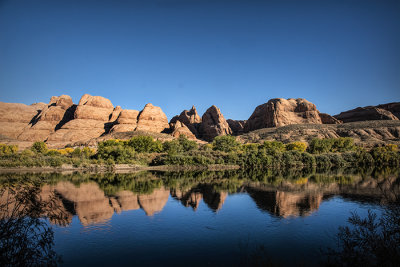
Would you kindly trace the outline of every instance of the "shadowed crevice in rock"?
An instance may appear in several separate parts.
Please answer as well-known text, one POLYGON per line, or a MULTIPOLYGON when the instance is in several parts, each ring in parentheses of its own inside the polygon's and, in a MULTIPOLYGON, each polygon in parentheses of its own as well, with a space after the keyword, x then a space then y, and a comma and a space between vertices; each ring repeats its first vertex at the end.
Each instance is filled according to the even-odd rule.
POLYGON ((75 105, 73 105, 67 109, 61 121, 56 125, 55 129, 56 131, 62 127, 64 125, 70 121, 74 119, 74 114, 77 107, 77 105, 73 104, 75 105))

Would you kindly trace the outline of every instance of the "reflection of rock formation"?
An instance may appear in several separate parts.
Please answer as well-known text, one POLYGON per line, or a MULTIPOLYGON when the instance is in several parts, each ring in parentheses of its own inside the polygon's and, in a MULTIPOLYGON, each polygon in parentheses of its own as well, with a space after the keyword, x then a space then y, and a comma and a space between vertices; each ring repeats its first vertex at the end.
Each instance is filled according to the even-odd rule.
POLYGON ((165 189, 163 187, 159 189, 155 189, 152 194, 146 195, 139 195, 138 197, 138 201, 142 209, 145 211, 146 215, 151 216, 159 212, 163 209, 167 202, 169 195, 169 190, 165 189))
POLYGON ((209 208, 213 210, 213 211, 217 211, 221 209, 228 194, 227 192, 216 192, 211 186, 207 186, 202 190, 203 194, 204 201, 209 207, 209 208))
POLYGON ((223 192, 218 192, 214 190, 211 186, 207 185, 201 185, 203 186, 193 188, 187 191, 183 191, 176 189, 171 190, 171 196, 180 201, 183 205, 187 207, 191 206, 196 211, 202 198, 207 205, 207 206, 214 211, 217 211, 221 209, 228 194, 229 193, 223 192))
POLYGON ((73 213, 77 214, 82 224, 84 225, 101 222, 111 218, 114 212, 114 210, 110 204, 110 200, 105 196, 103 191, 99 188, 98 184, 94 183, 81 184, 79 187, 75 187, 72 183, 66 182, 60 182, 54 187, 55 192, 59 194, 62 198, 68 202, 73 203, 73 213))
POLYGON ((186 207, 192 206, 191 207, 195 210, 197 210, 198 207, 202 198, 203 198, 202 193, 197 191, 191 190, 185 192, 178 189, 173 189, 175 190, 171 190, 171 196, 178 200, 180 200, 182 204, 186 207))
POLYGON ((263 210, 267 211, 277 216, 283 217, 296 216, 306 216, 318 209, 321 202, 323 198, 323 193, 309 192, 295 192, 273 191, 269 191, 253 188, 248 188, 247 190, 249 194, 254 200, 258 207, 263 210))
POLYGON ((132 192, 130 191, 121 191, 117 193, 116 198, 120 207, 122 211, 133 210, 141 209, 140 208, 138 201, 138 196, 132 192))

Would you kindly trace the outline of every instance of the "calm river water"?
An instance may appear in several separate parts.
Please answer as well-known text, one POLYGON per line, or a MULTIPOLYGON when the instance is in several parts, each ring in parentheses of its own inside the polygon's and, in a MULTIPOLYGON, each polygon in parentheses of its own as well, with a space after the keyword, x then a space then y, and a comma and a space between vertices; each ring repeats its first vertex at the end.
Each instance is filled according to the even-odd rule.
POLYGON ((365 218, 369 209, 380 216, 391 199, 388 193, 398 192, 399 176, 397 171, 341 171, 325 173, 293 171, 287 173, 265 172, 203 172, 155 173, 145 172, 130 174, 5 174, 0 177, 1 191, 2 249, 11 252, 2 258, 14 266, 20 259, 23 265, 30 261, 43 265, 48 259, 65 266, 224 266, 269 265, 318 265, 325 257, 323 251, 329 247, 334 248, 337 244, 336 236, 339 226, 349 225, 348 219, 353 211, 365 218), (40 239, 47 244, 36 251, 35 242, 40 243, 40 239), (31 241, 32 247, 24 246, 31 241), (16 258, 25 253, 27 257, 16 258), (26 218, 40 218, 31 221, 26 218), (49 235, 42 235, 47 230, 49 235))

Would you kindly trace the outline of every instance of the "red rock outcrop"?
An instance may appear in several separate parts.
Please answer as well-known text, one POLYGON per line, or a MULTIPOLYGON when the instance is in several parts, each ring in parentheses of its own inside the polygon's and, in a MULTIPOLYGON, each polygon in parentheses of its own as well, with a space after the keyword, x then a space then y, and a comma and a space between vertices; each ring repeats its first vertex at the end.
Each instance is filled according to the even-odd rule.
POLYGON ((196 139, 196 137, 190 129, 183 123, 178 120, 174 123, 170 123, 170 127, 172 131, 171 135, 175 137, 179 137, 181 135, 185 135, 187 138, 192 139, 196 139))
POLYGON ((170 124, 175 124, 178 120, 186 126, 193 134, 194 135, 198 137, 199 135, 198 130, 200 125, 202 121, 201 117, 198 114, 196 109, 193 105, 192 107, 189 111, 187 110, 182 111, 180 115, 176 116, 171 119, 170 124))
POLYGON ((389 111, 385 109, 376 107, 374 106, 368 106, 366 107, 359 107, 355 109, 343 112, 339 114, 334 116, 335 118, 340 120, 344 122, 344 123, 351 122, 361 121, 376 120, 399 120, 398 118, 389 111))
POLYGON ((8 103, 0 102, 0 134, 12 138, 17 139, 18 137, 40 111, 42 109, 47 105, 43 103, 37 103, 30 106, 29 105, 14 103, 8 103))
POLYGON ((48 141, 59 142, 72 142, 86 140, 98 137, 109 130, 108 128, 114 108, 110 100, 99 96, 92 96, 85 94, 79 102, 74 114, 74 119, 65 124, 57 131, 49 136, 48 141))
POLYGON ((214 137, 224 135, 228 135, 232 134, 232 131, 224 117, 220 111, 220 109, 213 105, 203 114, 202 118, 202 122, 199 128, 199 131, 202 138, 207 141, 212 141, 214 137))
POLYGON ((155 132, 159 133, 169 128, 168 120, 166 116, 160 107, 154 106, 150 103, 148 103, 140 113, 138 119, 136 131, 144 131, 155 132))
POLYGON ((380 108, 386 110, 390 112, 399 119, 400 119, 400 102, 395 102, 391 103, 383 104, 377 106, 377 108, 380 108))
POLYGON ((48 105, 43 108, 38 115, 33 118, 27 129, 24 130, 18 137, 19 140, 31 141, 46 140, 50 134, 54 132, 58 126, 69 121, 69 120, 73 119, 73 115, 74 109, 72 100, 70 96, 64 95, 58 96, 60 97, 53 96, 50 101, 48 105))
POLYGON ((263 128, 275 127, 279 127, 292 124, 323 124, 315 105, 308 101, 300 98, 296 99, 287 99, 277 98, 269 100, 267 103, 258 106, 246 123, 244 127, 244 131, 247 132, 263 128))
POLYGON ((242 134, 244 130, 244 126, 246 122, 246 120, 236 120, 228 119, 227 122, 232 131, 233 135, 238 135, 242 134))
POLYGON ((343 122, 330 115, 325 113, 319 113, 320 119, 321 117, 322 124, 340 124, 343 122))
POLYGON ((127 132, 136 130, 139 111, 135 110, 122 110, 114 126, 112 127, 111 132, 127 132))

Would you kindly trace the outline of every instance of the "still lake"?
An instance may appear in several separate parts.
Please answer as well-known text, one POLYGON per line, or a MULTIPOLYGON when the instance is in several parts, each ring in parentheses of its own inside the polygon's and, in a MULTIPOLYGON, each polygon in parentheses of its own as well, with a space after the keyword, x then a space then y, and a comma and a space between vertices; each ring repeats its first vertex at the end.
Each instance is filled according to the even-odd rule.
POLYGON ((126 174, 0 174, 1 188, 1 220, 12 218, 10 211, 21 199, 15 196, 27 185, 38 184, 37 198, 40 203, 52 202, 50 206, 34 214, 20 212, 20 216, 37 216, 54 234, 48 248, 61 257, 63 266, 217 266, 239 266, 252 265, 257 258, 265 265, 318 265, 324 258, 322 251, 329 247, 334 248, 337 244, 336 236, 339 226, 346 226, 352 211, 364 218, 370 210, 380 215, 388 202, 387 196, 400 181, 397 170, 362 170, 339 170, 322 173, 293 171, 284 173, 263 171, 248 173, 235 171, 215 172, 146 172, 126 174))

